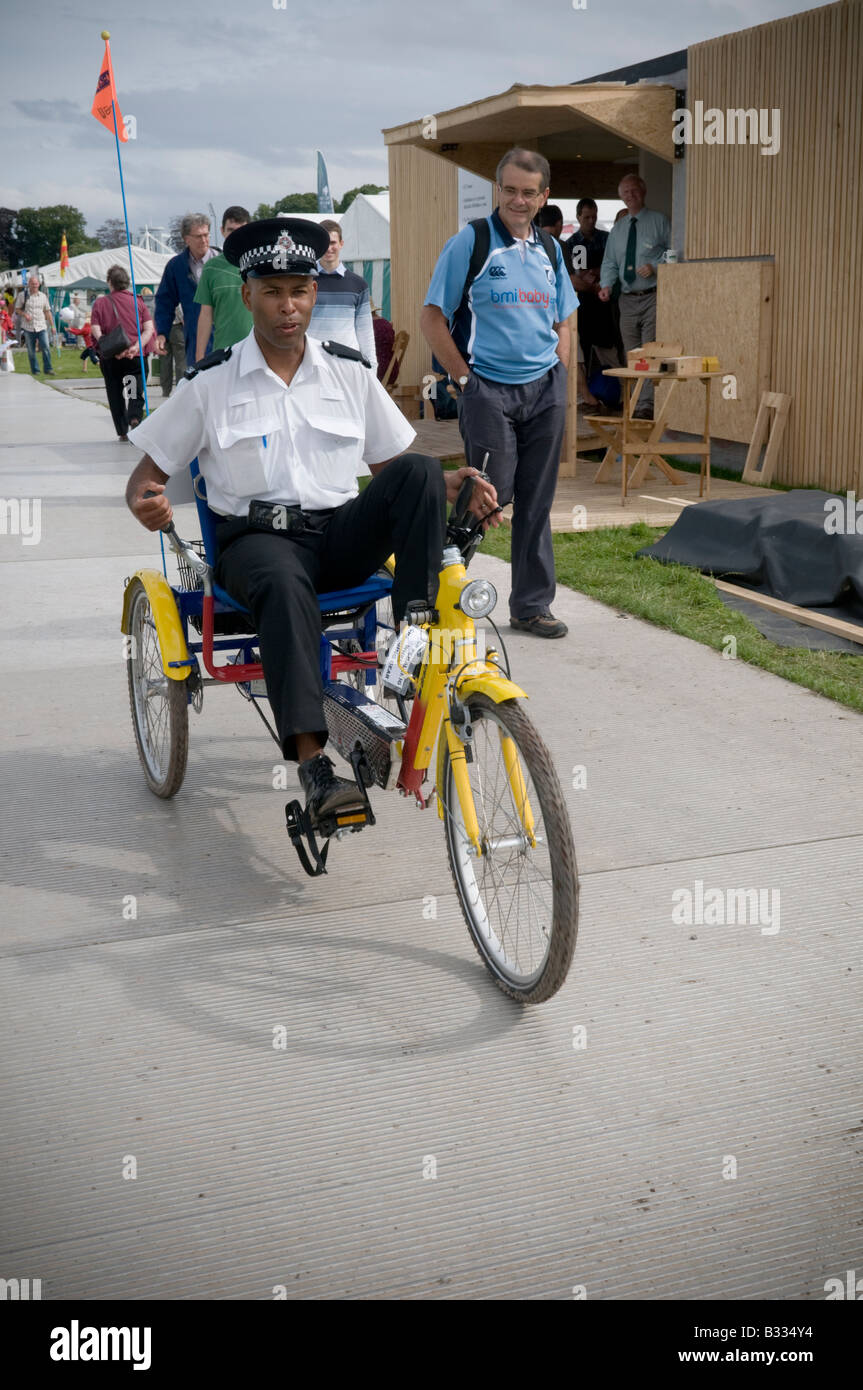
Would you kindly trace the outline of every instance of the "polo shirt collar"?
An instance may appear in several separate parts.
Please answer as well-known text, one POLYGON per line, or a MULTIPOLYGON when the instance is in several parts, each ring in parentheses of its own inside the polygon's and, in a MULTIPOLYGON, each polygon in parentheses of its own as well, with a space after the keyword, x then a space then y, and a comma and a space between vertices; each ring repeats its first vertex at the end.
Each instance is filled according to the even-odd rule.
MULTIPOLYGON (((491 216, 492 224, 497 234, 506 246, 510 246, 515 244, 516 239, 510 232, 500 216, 498 208, 495 208, 491 216)), ((536 230, 532 222, 531 224, 531 235, 525 240, 531 243, 535 243, 537 239, 536 230)))

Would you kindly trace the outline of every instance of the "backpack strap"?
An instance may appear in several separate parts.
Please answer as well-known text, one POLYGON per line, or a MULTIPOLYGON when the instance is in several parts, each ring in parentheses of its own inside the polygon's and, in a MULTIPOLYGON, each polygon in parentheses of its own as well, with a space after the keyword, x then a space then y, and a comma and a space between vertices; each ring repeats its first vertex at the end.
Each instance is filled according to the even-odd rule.
MULTIPOLYGON (((473 218, 468 225, 474 230, 474 243, 465 280, 461 301, 451 320, 451 332, 459 327, 464 318, 467 309, 469 292, 472 285, 487 258, 490 247, 491 237, 488 218, 473 218)), ((466 342, 460 342, 453 332, 454 340, 462 353, 466 350, 466 342)))
POLYGON ((537 234, 553 269, 557 272, 560 263, 557 254, 557 249, 555 245, 555 240, 546 228, 536 227, 537 234))

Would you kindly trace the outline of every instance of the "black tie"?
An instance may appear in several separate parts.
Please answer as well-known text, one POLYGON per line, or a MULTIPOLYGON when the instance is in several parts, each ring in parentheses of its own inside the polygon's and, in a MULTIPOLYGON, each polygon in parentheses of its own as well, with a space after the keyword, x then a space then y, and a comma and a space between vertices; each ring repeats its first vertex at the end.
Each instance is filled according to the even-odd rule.
POLYGON ((636 216, 631 216, 625 258, 624 281, 628 284, 632 284, 636 278, 636 265, 637 221, 636 216))

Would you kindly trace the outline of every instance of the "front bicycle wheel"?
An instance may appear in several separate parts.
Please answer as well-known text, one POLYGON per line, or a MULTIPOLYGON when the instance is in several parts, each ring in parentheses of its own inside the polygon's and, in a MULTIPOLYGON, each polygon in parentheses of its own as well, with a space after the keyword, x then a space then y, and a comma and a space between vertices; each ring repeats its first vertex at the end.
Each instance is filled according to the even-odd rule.
POLYGON ((127 658, 127 670, 132 721, 139 755, 148 785, 157 796, 167 799, 175 795, 184 778, 188 752, 188 693, 186 681, 169 680, 164 671, 159 643, 150 603, 144 586, 137 577, 132 583, 132 594, 129 611, 129 654, 127 658))
POLYGON ((573 955, 577 933, 578 887, 576 862, 569 817, 551 755, 518 700, 495 703, 486 695, 474 694, 466 701, 473 730, 470 761, 466 766, 478 823, 481 854, 477 852, 466 830, 448 749, 444 756, 441 793, 449 862, 462 910, 477 951, 503 992, 522 1003, 539 1003, 551 997, 564 983, 573 955))

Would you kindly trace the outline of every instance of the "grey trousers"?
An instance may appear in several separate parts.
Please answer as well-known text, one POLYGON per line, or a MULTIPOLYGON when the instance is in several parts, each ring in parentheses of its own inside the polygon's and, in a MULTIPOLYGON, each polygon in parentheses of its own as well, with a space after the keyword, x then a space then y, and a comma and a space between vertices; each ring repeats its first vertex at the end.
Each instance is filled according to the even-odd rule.
MULTIPOLYGON (((624 351, 628 352, 648 342, 655 341, 656 335, 656 309, 657 297, 655 290, 645 294, 631 294, 621 293, 619 298, 620 328, 624 351)), ((653 405, 654 394, 652 382, 645 380, 642 386, 637 408, 653 405)))
POLYGON ((500 506, 513 502, 511 617, 523 619, 549 610, 555 594, 555 574, 550 522, 550 511, 555 491, 566 419, 567 371, 559 360, 543 377, 524 385, 495 383, 472 373, 459 400, 459 424, 468 465, 482 469, 485 455, 489 454, 486 470, 497 492, 500 506))

